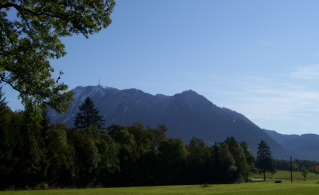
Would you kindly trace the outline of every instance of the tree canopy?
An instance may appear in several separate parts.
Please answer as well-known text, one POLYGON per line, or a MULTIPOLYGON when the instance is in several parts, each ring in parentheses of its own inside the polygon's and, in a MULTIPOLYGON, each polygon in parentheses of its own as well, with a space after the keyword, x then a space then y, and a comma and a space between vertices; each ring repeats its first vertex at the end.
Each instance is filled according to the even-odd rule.
POLYGON ((101 128, 102 125, 104 125, 102 117, 104 116, 100 116, 98 115, 99 111, 96 107, 95 109, 94 103, 88 96, 85 100, 79 107, 80 112, 77 113, 74 123, 74 126, 77 128, 84 128, 92 126, 93 127, 101 128))
POLYGON ((275 172, 275 167, 273 161, 272 152, 271 154, 270 148, 267 143, 263 140, 260 140, 262 141, 258 144, 257 159, 257 168, 261 171, 259 172, 263 172, 264 176, 264 180, 266 180, 265 176, 265 172, 275 172))
MULTIPOLYGON (((71 36, 74 34, 83 34, 87 39, 89 35, 99 32, 102 28, 106 28, 111 22, 110 16, 115 5, 115 0, 92 0, 88 1, 82 0, 57 0, 53 1, 41 0, 6 0, 0 2, 0 84, 7 84, 20 93, 19 96, 26 107, 44 109, 48 106, 52 107, 58 112, 64 112, 68 106, 68 101, 72 100, 72 92, 67 92, 68 86, 63 83, 59 83, 59 78, 54 79, 51 74, 55 69, 51 67, 49 59, 57 59, 62 57, 66 54, 63 43, 60 40, 61 37, 71 36), (8 16, 16 13, 16 17, 8 16)), ((60 77, 64 72, 60 71, 60 77)))

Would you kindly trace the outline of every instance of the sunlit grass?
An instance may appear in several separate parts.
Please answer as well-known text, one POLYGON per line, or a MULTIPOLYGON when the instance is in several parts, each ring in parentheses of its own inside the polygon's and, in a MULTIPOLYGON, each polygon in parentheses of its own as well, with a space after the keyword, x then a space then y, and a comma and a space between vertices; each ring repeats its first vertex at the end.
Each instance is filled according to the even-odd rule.
MULTIPOLYGON (((281 180, 286 182, 291 181, 291 172, 289 171, 277 171, 277 172, 273 174, 269 173, 266 173, 266 179, 269 180, 273 181, 276 180, 281 180)), ((293 171, 292 174, 292 178, 293 182, 304 181, 304 177, 302 175, 300 171, 293 171)), ((310 172, 307 174, 306 181, 313 182, 319 182, 319 174, 311 173, 310 172)), ((262 180, 263 178, 263 174, 256 174, 252 175, 253 178, 259 180, 259 179, 262 180)))

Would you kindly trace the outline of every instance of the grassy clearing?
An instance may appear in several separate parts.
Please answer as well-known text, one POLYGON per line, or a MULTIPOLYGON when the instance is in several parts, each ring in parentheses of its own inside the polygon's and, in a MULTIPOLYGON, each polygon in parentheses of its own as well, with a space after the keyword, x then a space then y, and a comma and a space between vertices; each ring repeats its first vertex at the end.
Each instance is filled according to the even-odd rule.
MULTIPOLYGON (((319 184, 315 184, 319 181, 319 174, 308 173, 307 181, 303 181, 303 178, 300 172, 293 172, 293 182, 290 182, 290 172, 284 171, 279 171, 273 175, 271 174, 267 174, 267 182, 257 182, 238 184, 227 184, 213 185, 209 187, 200 187, 200 185, 163 186, 139 187, 102 188, 90 189, 44 190, 15 191, 0 192, 0 195, 50 195, 75 194, 80 195, 124 194, 234 194, 238 195, 245 194, 256 194, 260 195, 267 194, 275 195, 294 194, 317 194, 319 190, 319 184), (281 180, 283 183, 274 183, 275 180, 281 180)), ((253 175, 253 179, 258 180, 262 180, 262 175, 253 175)))
MULTIPOLYGON (((266 176, 267 180, 271 180, 272 181, 277 180, 281 180, 286 182, 291 181, 291 172, 287 171, 277 171, 277 172, 273 174, 269 173, 266 173, 266 176)), ((292 172, 293 182, 304 181, 304 179, 300 171, 294 171, 292 172)), ((313 182, 319 182, 319 174, 309 173, 308 174, 306 178, 306 181, 313 182)), ((263 174, 256 174, 252 176, 255 180, 263 180, 263 174)))

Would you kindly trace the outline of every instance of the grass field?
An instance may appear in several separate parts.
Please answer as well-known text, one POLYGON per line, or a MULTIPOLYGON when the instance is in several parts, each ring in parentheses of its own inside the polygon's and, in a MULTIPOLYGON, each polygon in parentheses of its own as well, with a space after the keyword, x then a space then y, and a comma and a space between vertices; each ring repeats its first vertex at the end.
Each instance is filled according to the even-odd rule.
POLYGON ((42 190, 16 191, 6 191, 0 192, 0 195, 43 195, 60 195, 64 194, 68 195, 71 194, 88 195, 117 194, 234 194, 238 195, 245 194, 256 194, 261 195, 265 194, 269 195, 300 194, 319 194, 319 184, 315 184, 319 181, 319 175, 308 172, 307 181, 303 181, 303 178, 300 172, 293 172, 293 182, 290 182, 290 172, 283 171, 279 171, 273 175, 267 174, 267 182, 257 182, 262 180, 262 175, 253 175, 253 178, 256 182, 238 184, 217 184, 207 187, 200 187, 200 185, 155 186, 147 187, 131 187, 109 188, 80 189, 42 190), (273 182, 281 179, 282 183, 275 183, 273 182))

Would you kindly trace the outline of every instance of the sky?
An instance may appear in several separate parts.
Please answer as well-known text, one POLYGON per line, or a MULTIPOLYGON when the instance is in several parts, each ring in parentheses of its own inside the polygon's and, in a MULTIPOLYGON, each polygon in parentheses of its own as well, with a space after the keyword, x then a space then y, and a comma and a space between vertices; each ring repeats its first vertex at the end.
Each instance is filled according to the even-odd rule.
MULTIPOLYGON (((60 81, 68 85, 70 90, 78 86, 98 85, 100 80, 101 85, 122 89, 136 88, 153 95, 157 94, 172 95, 191 89, 204 96, 217 106, 231 109, 244 115, 261 128, 272 130, 286 134, 299 134, 312 133, 319 134, 319 31, 319 0, 269 0, 265 1, 247 0, 177 0, 173 1, 165 0, 160 1, 140 0, 116 0, 117 4, 112 15, 112 24, 98 33, 91 36, 87 39, 81 35, 62 38, 67 53, 65 57, 55 60, 51 60, 51 64, 55 69, 53 76, 57 77, 60 70, 65 72, 60 81)), ((16 94, 9 86, 5 86, 6 99, 13 110, 22 109, 16 94)))

